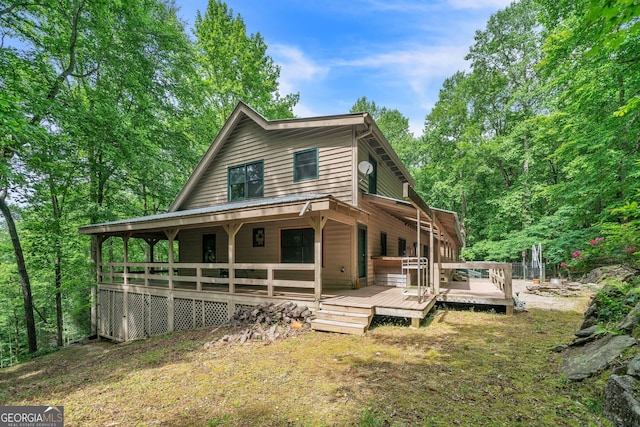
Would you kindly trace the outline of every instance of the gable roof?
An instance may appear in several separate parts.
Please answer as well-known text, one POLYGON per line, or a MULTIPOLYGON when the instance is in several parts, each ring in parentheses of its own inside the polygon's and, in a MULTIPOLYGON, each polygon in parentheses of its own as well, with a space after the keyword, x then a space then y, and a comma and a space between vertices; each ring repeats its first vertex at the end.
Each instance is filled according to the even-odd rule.
POLYGON ((223 146, 226 140, 238 123, 246 116, 266 131, 309 128, 318 127, 345 126, 356 126, 362 129, 356 138, 364 140, 377 154, 402 182, 408 182, 412 186, 416 184, 412 177, 380 130, 375 122, 368 113, 352 113, 339 115, 273 120, 268 120, 246 104, 240 101, 237 105, 204 155, 169 208, 169 212, 175 212, 179 210, 204 174, 215 157, 223 146))

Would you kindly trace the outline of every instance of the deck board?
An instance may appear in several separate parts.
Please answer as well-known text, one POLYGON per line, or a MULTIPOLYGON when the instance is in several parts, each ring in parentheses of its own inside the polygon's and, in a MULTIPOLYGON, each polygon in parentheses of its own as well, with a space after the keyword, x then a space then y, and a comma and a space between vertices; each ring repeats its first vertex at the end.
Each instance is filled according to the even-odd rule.
POLYGON ((337 290, 323 296, 322 302, 345 305, 354 304, 368 304, 374 307, 391 308, 422 311, 428 308, 432 305, 435 298, 433 295, 427 295, 421 303, 415 300, 407 300, 403 299, 403 288, 374 285, 355 290, 337 290))

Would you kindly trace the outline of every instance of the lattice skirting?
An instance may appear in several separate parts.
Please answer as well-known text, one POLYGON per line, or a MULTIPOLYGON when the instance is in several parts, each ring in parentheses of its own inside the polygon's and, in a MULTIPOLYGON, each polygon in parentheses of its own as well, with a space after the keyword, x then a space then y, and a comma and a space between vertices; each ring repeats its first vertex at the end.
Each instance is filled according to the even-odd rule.
POLYGON ((167 333, 173 330, 189 330, 209 326, 220 325, 226 322, 229 317, 227 302, 215 302, 196 299, 174 298, 130 292, 126 293, 112 290, 98 290, 98 330, 100 335, 119 341, 129 341, 167 333))

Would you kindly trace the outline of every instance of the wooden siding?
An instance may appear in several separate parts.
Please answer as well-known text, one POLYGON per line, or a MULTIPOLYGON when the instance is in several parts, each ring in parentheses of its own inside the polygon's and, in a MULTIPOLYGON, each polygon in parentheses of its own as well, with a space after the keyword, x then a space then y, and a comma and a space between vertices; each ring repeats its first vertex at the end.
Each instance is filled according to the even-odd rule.
MULTIPOLYGON (((367 143, 363 141, 359 141, 358 146, 358 164, 362 161, 369 161, 369 155, 376 159, 377 165, 377 194, 388 197, 399 199, 403 199, 403 184, 391 170, 371 149, 367 143)), ((362 191, 368 192, 368 179, 360 176, 359 189, 362 191)))
POLYGON ((228 202, 227 187, 227 173, 228 167, 260 160, 264 161, 264 197, 268 198, 296 194, 331 194, 336 198, 347 203, 353 203, 352 190, 352 167, 351 162, 352 130, 351 126, 270 131, 266 131, 249 119, 244 118, 231 133, 225 143, 183 205, 180 209, 190 209, 223 204, 228 202), (293 154, 298 151, 317 147, 319 151, 319 178, 294 182, 293 177, 293 154))
MULTIPOLYGON (((380 232, 387 232, 387 256, 394 257, 398 256, 398 239, 403 237, 406 241, 407 249, 413 250, 414 245, 417 241, 417 235, 416 228, 408 226, 402 221, 392 216, 387 214, 379 208, 365 201, 361 202, 361 206, 366 210, 370 212, 368 227, 368 284, 375 284, 375 275, 373 265, 372 257, 381 256, 380 232)), ((424 232, 421 234, 421 245, 428 245, 429 241, 429 234, 424 232)), ((428 254, 420 254, 423 256, 428 256, 428 254)))
MULTIPOLYGON (((306 220, 302 218, 286 221, 246 224, 241 227, 236 236, 236 263, 280 263, 280 230, 288 228, 306 228, 311 226, 306 220), (265 247, 253 247, 253 228, 265 228, 265 247)), ((324 228, 324 262, 322 271, 323 285, 331 289, 343 289, 351 287, 351 258, 352 250, 350 226, 332 221, 328 221, 324 228)), ((214 227, 205 229, 180 231, 179 236, 179 262, 185 263, 194 262, 202 262, 202 236, 208 234, 216 234, 216 262, 228 262, 227 234, 222 227, 214 227)), ((306 274, 307 272, 290 273, 285 272, 278 278, 287 279, 290 274, 306 274)))

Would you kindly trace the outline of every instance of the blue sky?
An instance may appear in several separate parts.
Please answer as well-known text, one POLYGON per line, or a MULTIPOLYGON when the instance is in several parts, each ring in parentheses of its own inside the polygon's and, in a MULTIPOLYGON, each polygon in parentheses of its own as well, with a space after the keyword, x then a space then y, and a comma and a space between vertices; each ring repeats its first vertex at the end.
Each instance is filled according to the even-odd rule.
MULTIPOLYGON (((489 16, 510 4, 510 0, 249 0, 226 0, 235 15, 240 14, 246 25, 248 34, 260 33, 268 46, 268 53, 281 68, 280 85, 281 94, 300 92, 300 101, 293 111, 297 116, 304 117, 347 113, 358 98, 364 96, 378 105, 397 110, 410 119, 410 127, 416 136, 421 135, 425 117, 437 101, 438 93, 444 80, 458 70, 469 69, 464 58, 472 44, 476 30, 484 30, 489 16)), ((175 0, 180 9, 179 15, 191 25, 194 21, 197 11, 206 12, 207 0, 175 0)))

